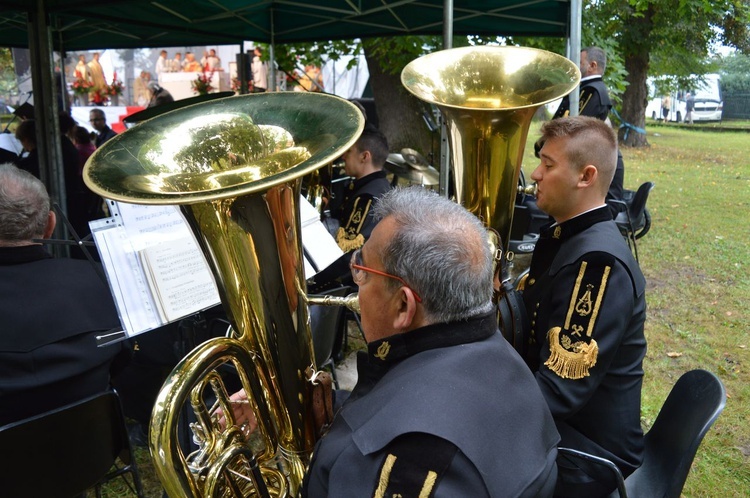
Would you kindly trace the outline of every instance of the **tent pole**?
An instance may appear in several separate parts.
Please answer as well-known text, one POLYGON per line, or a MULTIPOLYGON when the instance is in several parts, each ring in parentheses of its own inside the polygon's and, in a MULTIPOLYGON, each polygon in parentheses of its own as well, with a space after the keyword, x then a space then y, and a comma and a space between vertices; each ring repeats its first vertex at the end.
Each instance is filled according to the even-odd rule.
MULTIPOLYGON (((450 165, 448 139, 447 130, 441 118, 440 160, 439 181, 439 191, 440 195, 448 197, 449 193, 450 165)), ((444 0, 443 25, 443 49, 448 49, 452 48, 453 29, 453 0, 444 0)))
POLYGON ((269 11, 271 26, 271 41, 269 51, 269 57, 270 59, 269 64, 270 68, 271 80, 270 91, 276 91, 277 89, 276 67, 275 54, 275 38, 274 15, 274 11, 272 7, 269 11))
MULTIPOLYGON (((50 33, 44 0, 36 0, 36 9, 28 11, 28 25, 30 56, 38 157, 40 169, 40 178, 47 187, 51 199, 58 204, 67 216, 67 207, 61 147, 61 136, 58 118, 59 111, 57 101, 54 97, 54 81, 52 63, 52 50, 50 33)), ((53 236, 54 238, 67 240, 67 230, 63 223, 58 223, 53 236)), ((57 257, 69 252, 67 246, 54 245, 53 251, 57 257)))
MULTIPOLYGON (((580 66, 581 36, 582 4, 582 0, 571 0, 570 6, 569 45, 569 58, 576 66, 580 66)), ((579 95, 579 87, 577 87, 571 92, 570 105, 570 116, 577 116, 579 113, 579 98, 572 98, 579 95)))

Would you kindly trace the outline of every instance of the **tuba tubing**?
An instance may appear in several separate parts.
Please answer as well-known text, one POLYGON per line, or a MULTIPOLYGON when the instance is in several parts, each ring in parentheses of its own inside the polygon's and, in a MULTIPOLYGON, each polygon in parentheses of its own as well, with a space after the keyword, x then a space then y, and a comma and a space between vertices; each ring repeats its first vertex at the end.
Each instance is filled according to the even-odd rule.
POLYGON ((176 366, 159 393, 150 424, 149 445, 158 476, 170 497, 239 496, 269 496, 297 496, 314 444, 310 372, 315 368, 305 289, 299 208, 301 178, 337 158, 356 141, 365 124, 361 112, 346 100, 324 94, 284 92, 233 97, 185 107, 145 121, 110 140, 93 154, 84 168, 84 181, 91 190, 105 198, 138 204, 179 205, 209 264, 233 332, 233 337, 214 338, 196 347, 176 366), (235 370, 257 419, 261 449, 248 454, 246 438, 234 419, 231 402, 222 375, 227 366, 235 370), (177 429, 183 418, 183 406, 191 409, 196 421, 190 425, 199 450, 190 452, 177 441, 177 429), (226 425, 218 424, 219 410, 225 417, 226 425))

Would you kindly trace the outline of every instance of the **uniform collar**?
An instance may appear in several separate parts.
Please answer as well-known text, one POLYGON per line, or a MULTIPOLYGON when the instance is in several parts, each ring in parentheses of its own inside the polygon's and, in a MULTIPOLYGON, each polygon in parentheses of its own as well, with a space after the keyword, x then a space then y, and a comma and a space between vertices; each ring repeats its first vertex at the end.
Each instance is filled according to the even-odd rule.
POLYGON ((52 256, 46 251, 42 245, 33 245, 6 247, 0 247, 0 265, 10 265, 21 264, 52 258, 52 256))
POLYGON ((595 224, 600 222, 612 220, 612 216, 608 207, 604 205, 576 216, 560 224, 553 223, 542 228, 540 237, 544 239, 552 239, 565 240, 585 230, 595 224))
POLYGON ((583 83, 598 80, 602 80, 604 76, 600 75, 590 75, 592 76, 588 76, 581 78, 580 83, 583 84, 583 83))
POLYGON ((358 190, 369 183, 376 180, 381 178, 385 179, 386 175, 385 171, 381 170, 372 173, 361 178, 353 181, 350 185, 350 190, 358 190))
POLYGON ((476 316, 465 321, 433 324, 405 333, 395 335, 369 343, 367 356, 370 363, 383 366, 396 363, 403 359, 427 350, 464 344, 484 340, 497 332, 496 312, 494 311, 476 316))

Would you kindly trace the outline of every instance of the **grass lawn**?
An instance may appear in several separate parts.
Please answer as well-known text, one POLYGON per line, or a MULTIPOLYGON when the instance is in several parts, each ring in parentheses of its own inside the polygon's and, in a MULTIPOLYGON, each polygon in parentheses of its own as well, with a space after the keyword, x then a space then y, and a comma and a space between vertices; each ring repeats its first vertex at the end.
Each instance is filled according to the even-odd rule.
MULTIPOLYGON (((747 132, 715 132, 679 126, 651 126, 647 126, 650 148, 623 149, 626 171, 625 187, 634 190, 646 180, 656 184, 647 202, 653 220, 650 232, 638 242, 642 268, 647 280, 648 316, 645 329, 650 348, 644 363, 645 375, 641 420, 646 431, 650 427, 670 389, 680 375, 690 369, 701 368, 717 373, 726 386, 728 398, 725 410, 707 436, 698 452, 683 493, 688 498, 750 496, 750 312, 748 308, 750 293, 750 160, 747 153, 750 136, 747 132)), ((149 464, 147 453, 143 451, 138 454, 149 496, 160 497, 161 492, 149 464)), ((529 174, 536 164, 531 146, 526 149, 525 171, 529 174)), ((537 137, 538 123, 533 123, 529 139, 530 146, 537 137)), ((107 496, 122 496, 122 492, 113 490, 107 496)))
POLYGON ((626 169, 626 187, 633 189, 647 180, 656 183, 648 201, 652 222, 651 231, 639 242, 640 262, 648 283, 647 290, 648 315, 645 329, 650 349, 644 363, 645 377, 641 417, 645 428, 650 426, 674 382, 685 371, 700 368, 715 372, 725 384, 728 397, 725 410, 705 439, 698 453, 684 490, 685 497, 729 497, 750 496, 750 314, 747 307, 750 294, 750 161, 746 153, 750 137, 747 133, 694 131, 680 127, 647 128, 650 148, 623 150, 626 169))

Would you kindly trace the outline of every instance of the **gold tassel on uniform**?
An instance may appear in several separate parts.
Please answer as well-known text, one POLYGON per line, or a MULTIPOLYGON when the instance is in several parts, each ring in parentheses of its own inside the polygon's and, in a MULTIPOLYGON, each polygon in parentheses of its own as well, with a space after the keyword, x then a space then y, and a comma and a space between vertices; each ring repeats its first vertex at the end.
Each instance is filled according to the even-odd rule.
MULTIPOLYGON (((596 341, 592 338, 588 344, 584 341, 578 341, 574 343, 563 345, 560 341, 560 327, 554 327, 548 331, 547 339, 550 345, 550 358, 543 364, 546 366, 560 377, 570 379, 580 379, 589 375, 589 369, 595 365, 597 360, 598 348, 596 341)), ((563 334, 562 340, 569 342, 569 338, 563 334)))
POLYGON ((348 238, 346 232, 343 227, 340 227, 336 234, 336 241, 339 246, 344 253, 356 250, 363 246, 365 242, 364 236, 360 234, 353 238, 352 239, 348 238))
POLYGON ((599 313, 611 269, 609 265, 602 267, 595 266, 593 270, 587 273, 588 262, 582 261, 571 295, 568 309, 565 320, 564 327, 553 327, 546 333, 550 349, 550 358, 543 364, 561 377, 568 379, 579 379, 589 376, 589 370, 597 363, 598 347, 597 343, 592 336, 599 313))

